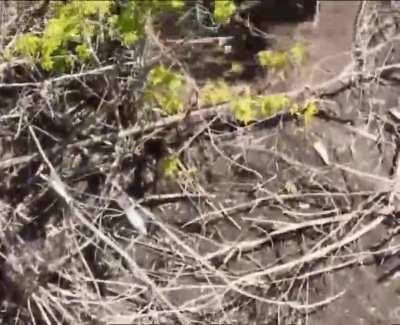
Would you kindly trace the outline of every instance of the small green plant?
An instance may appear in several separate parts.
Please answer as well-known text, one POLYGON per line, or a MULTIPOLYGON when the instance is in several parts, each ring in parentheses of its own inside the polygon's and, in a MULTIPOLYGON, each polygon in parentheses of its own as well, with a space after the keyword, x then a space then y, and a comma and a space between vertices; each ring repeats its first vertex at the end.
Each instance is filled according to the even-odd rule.
POLYGON ((293 64, 298 66, 304 63, 306 56, 306 48, 304 44, 300 42, 298 42, 294 44, 289 51, 290 59, 293 64))
POLYGON ((272 116, 286 108, 290 103, 290 101, 288 97, 284 95, 277 94, 275 95, 269 95, 258 98, 257 103, 259 106, 261 115, 264 118, 272 116))
POLYGON ((11 53, 7 53, 7 58, 16 55, 25 56, 39 62, 43 69, 48 71, 57 70, 63 71, 71 67, 79 60, 87 60, 91 58, 91 43, 95 37, 99 37, 103 42, 106 38, 119 39, 125 47, 133 45, 144 35, 144 28, 148 17, 156 18, 162 12, 173 10, 179 11, 185 4, 185 0, 149 0, 145 1, 133 0, 128 0, 121 4, 117 12, 117 1, 105 0, 98 1, 92 0, 71 0, 65 4, 58 2, 50 2, 54 15, 48 21, 43 31, 37 34, 27 33, 19 36, 11 53))
POLYGON ((27 56, 31 58, 35 58, 39 51, 41 45, 41 41, 40 37, 37 36, 32 34, 24 34, 17 38, 15 45, 15 50, 19 53, 23 53, 27 56))
POLYGON ((290 105, 290 100, 287 96, 278 94, 274 95, 258 96, 252 96, 248 90, 244 96, 238 96, 230 102, 235 118, 239 121, 247 125, 249 122, 270 117, 283 110, 290 105))
POLYGON ((29 33, 21 35, 15 43, 14 54, 26 56, 32 59, 39 59, 41 66, 48 71, 55 69, 63 70, 68 67, 74 64, 76 57, 83 59, 87 59, 91 56, 89 42, 98 30, 98 24, 102 22, 104 17, 110 10, 112 5, 112 1, 78 1, 74 0, 64 5, 56 4, 54 8, 55 10, 55 16, 49 20, 45 28, 41 34, 35 35, 29 33), (68 50, 71 44, 76 44, 73 51, 68 50))
POLYGON ((242 123, 247 124, 252 121, 254 121, 257 117, 257 102, 251 94, 249 89, 245 89, 244 95, 235 97, 231 102, 231 108, 233 112, 236 119, 242 123))
POLYGON ((219 80, 215 82, 207 82, 205 86, 201 90, 200 96, 200 100, 201 104, 206 106, 211 105, 213 106, 230 100, 232 96, 231 88, 227 84, 224 80, 219 80))
POLYGON ((176 114, 182 111, 184 107, 182 97, 185 87, 184 79, 182 75, 167 69, 163 64, 152 69, 149 74, 145 90, 145 101, 152 105, 157 105, 162 108, 164 112, 170 115, 176 114))
POLYGON ((91 50, 88 46, 87 44, 80 44, 76 46, 75 51, 80 59, 85 61, 91 58, 92 54, 91 50))
POLYGON ((254 101, 250 96, 245 96, 247 97, 238 98, 236 99, 231 103, 233 111, 237 120, 244 123, 245 124, 247 124, 255 119, 256 115, 255 116, 254 106, 255 102, 254 101))
POLYGON ((288 57, 287 53, 283 52, 277 52, 269 50, 265 50, 257 53, 258 60, 260 65, 265 68, 271 69, 276 71, 282 69, 287 66, 288 62, 288 57))
POLYGON ((278 51, 266 50, 258 52, 257 56, 259 63, 262 67, 276 71, 280 71, 287 67, 290 62, 294 66, 298 66, 304 63, 306 56, 306 48, 304 44, 300 42, 296 42, 287 52, 283 51, 278 51))
POLYGON ((231 66, 231 70, 230 68, 229 73, 236 74, 242 74, 244 70, 244 67, 242 63, 238 62, 232 62, 231 66))
POLYGON ((164 159, 164 161, 162 167, 163 174, 167 177, 174 178, 178 175, 179 171, 180 160, 179 160, 178 156, 174 155, 171 155, 164 159))
POLYGON ((119 14, 110 15, 108 22, 110 27, 110 32, 113 37, 121 39, 123 44, 128 47, 133 45, 144 36, 144 32, 145 24, 148 17, 152 17, 155 22, 157 17, 161 13, 168 11, 180 11, 185 5, 185 0, 128 0, 122 7, 119 14))
POLYGON ((259 97, 250 95, 249 91, 242 96, 236 96, 230 103, 232 111, 236 119, 240 122, 247 124, 254 121, 271 117, 278 113, 288 109, 290 114, 295 115, 304 119, 304 125, 307 127, 312 121, 318 112, 318 105, 316 100, 307 100, 304 104, 292 103, 289 97, 281 94, 268 95, 259 97))
POLYGON ((296 103, 291 106, 289 111, 291 115, 295 115, 299 117, 303 117, 304 121, 304 125, 307 127, 312 121, 318 112, 318 105, 316 100, 308 100, 302 105, 296 103))
POLYGON ((215 4, 213 15, 216 22, 220 24, 225 24, 229 23, 232 16, 235 12, 236 10, 236 6, 233 0, 219 0, 214 2, 214 6, 215 4))
POLYGON ((304 116, 304 120, 305 126, 308 126, 314 118, 318 112, 318 107, 316 101, 309 101, 305 106, 303 116, 304 116))

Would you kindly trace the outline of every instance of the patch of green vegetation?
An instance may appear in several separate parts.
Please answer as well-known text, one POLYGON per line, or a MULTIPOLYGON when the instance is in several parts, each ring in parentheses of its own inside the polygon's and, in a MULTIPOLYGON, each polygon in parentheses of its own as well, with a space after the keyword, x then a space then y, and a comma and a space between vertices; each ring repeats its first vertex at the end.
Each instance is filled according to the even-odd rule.
POLYGON ((319 110, 318 107, 318 102, 315 100, 308 100, 303 104, 301 105, 297 103, 292 105, 290 108, 289 112, 293 115, 295 115, 304 119, 304 125, 307 127, 312 121, 317 114, 319 110))
MULTIPOLYGON (((62 72, 72 67, 80 60, 89 60, 92 56, 91 43, 95 37, 100 37, 102 41, 109 39, 119 39, 124 46, 128 47, 132 46, 144 36, 146 23, 150 16, 155 23, 159 15, 168 11, 180 12, 188 3, 184 0, 128 0, 120 3, 112 0, 72 0, 66 3, 51 2, 51 8, 53 15, 48 21, 43 31, 36 34, 30 33, 22 34, 17 40, 11 52, 7 53, 6 57, 21 56, 28 57, 35 63, 39 63, 44 70, 49 71, 57 70, 62 72)), ((231 17, 237 10, 233 0, 215 1, 214 17, 217 22, 223 24, 228 23, 231 17)))
POLYGON ((286 52, 277 52, 270 50, 265 50, 257 53, 257 55, 259 63, 262 67, 274 70, 280 70, 287 66, 288 62, 288 56, 286 52))
POLYGON ((57 70, 63 71, 71 67, 79 60, 88 60, 91 56, 90 44, 96 36, 105 40, 106 37, 119 39, 124 46, 133 46, 144 34, 144 29, 146 21, 149 16, 155 17, 160 13, 170 10, 180 10, 185 4, 185 0, 150 0, 146 1, 130 0, 125 2, 117 15, 116 6, 117 2, 109 0, 96 1, 92 0, 73 0, 65 4, 56 2, 51 4, 55 15, 49 19, 43 31, 38 34, 27 33, 20 36, 17 40, 11 55, 21 55, 38 61, 44 70, 48 71, 57 70))
POLYGON ((219 80, 215 82, 207 82, 205 86, 201 89, 200 98, 200 102, 205 106, 221 104, 230 100, 232 96, 232 92, 229 86, 224 80, 219 80))
POLYGON ((184 104, 182 98, 182 94, 184 91, 185 86, 184 77, 180 74, 172 71, 163 65, 159 65, 151 70, 149 74, 145 90, 145 101, 151 105, 157 105, 166 113, 170 115, 176 114, 184 110, 184 104))
POLYGON ((231 70, 230 68, 229 73, 236 74, 242 74, 244 70, 244 67, 242 63, 238 62, 232 62, 231 65, 231 70))
POLYGON ((164 159, 162 167, 163 174, 167 177, 174 178, 178 176, 179 170, 180 161, 177 155, 171 155, 164 159))
POLYGON ((301 42, 297 42, 287 51, 277 51, 267 50, 261 51, 257 53, 258 61, 261 66, 267 69, 278 71, 282 70, 287 67, 290 63, 294 66, 298 66, 304 63, 307 53, 305 45, 301 42))
POLYGON ((24 34, 17 38, 15 46, 15 50, 19 53, 22 53, 27 56, 31 58, 35 58, 38 53, 41 45, 41 41, 40 37, 37 36, 32 34, 24 34))
POLYGON ((247 94, 244 96, 238 97, 231 102, 231 107, 235 117, 238 121, 245 123, 243 124, 247 124, 250 122, 255 120, 257 116, 256 105, 256 101, 255 101, 253 96, 247 94))
POLYGON ((283 95, 276 94, 274 95, 269 95, 260 97, 257 99, 257 103, 259 106, 262 118, 266 118, 272 116, 281 111, 289 106, 290 102, 289 98, 288 97, 283 95))
POLYGON ((275 94, 277 95, 256 96, 252 96, 249 94, 237 98, 231 102, 231 107, 236 119, 241 122, 247 124, 252 121, 270 117, 278 113, 289 106, 290 102, 289 97, 282 95, 275 94))
POLYGON ((298 42, 294 44, 289 51, 290 58, 291 62, 295 65, 300 65, 304 63, 306 56, 306 48, 304 44, 300 42, 298 42))
POLYGON ((80 59, 83 60, 87 60, 91 58, 92 54, 91 50, 88 46, 88 44, 80 44, 76 46, 75 51, 80 59))
POLYGON ((74 64, 77 59, 88 59, 90 56, 90 42, 92 37, 98 30, 98 24, 102 22, 106 14, 111 11, 112 1, 78 1, 74 0, 64 5, 56 5, 55 10, 55 16, 49 20, 41 35, 34 35, 30 33, 24 34, 17 39, 14 50, 14 54, 25 56, 34 59, 38 59, 43 69, 49 71, 55 69, 62 71, 74 64), (69 50, 70 44, 75 44, 74 51, 69 50))
POLYGON ((185 5, 185 0, 149 0, 145 1, 135 0, 129 0, 121 9, 119 15, 111 15, 108 20, 110 26, 112 27, 110 31, 114 37, 120 36, 123 44, 128 47, 133 45, 144 36, 144 32, 145 24, 148 17, 153 17, 154 20, 160 14, 167 11, 180 11, 185 5))
POLYGON ((230 102, 231 108, 234 115, 237 120, 245 124, 255 121, 271 117, 280 112, 286 109, 289 109, 289 113, 297 116, 303 119, 306 127, 312 122, 318 112, 318 103, 314 100, 307 100, 304 104, 292 103, 288 96, 278 94, 261 96, 251 96, 249 92, 243 96, 238 96, 230 102))
POLYGON ((200 103, 205 106, 212 105, 212 106, 223 103, 229 103, 232 111, 236 119, 240 122, 247 124, 255 120, 270 117, 290 106, 290 101, 287 96, 278 94, 262 96, 253 96, 249 87, 247 87, 243 90, 243 94, 239 95, 233 91, 231 87, 224 80, 220 80, 216 82, 208 82, 202 89, 200 95, 200 103))
POLYGON ((225 24, 229 23, 232 16, 236 11, 236 6, 233 0, 219 0, 214 2, 214 10, 213 15, 216 22, 221 24, 225 24))
POLYGON ((314 118, 318 112, 318 107, 316 101, 310 101, 305 105, 304 109, 303 114, 305 126, 308 126, 314 118))

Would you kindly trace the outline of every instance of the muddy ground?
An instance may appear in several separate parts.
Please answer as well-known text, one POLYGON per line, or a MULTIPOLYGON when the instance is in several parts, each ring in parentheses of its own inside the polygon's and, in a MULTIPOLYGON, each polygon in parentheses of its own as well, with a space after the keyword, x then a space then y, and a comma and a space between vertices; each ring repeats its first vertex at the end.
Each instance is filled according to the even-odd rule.
MULTIPOLYGON (((246 67, 243 75, 232 78, 227 73, 232 57, 223 53, 218 45, 201 57, 203 48, 192 44, 170 45, 176 57, 200 87, 207 80, 224 76, 237 88, 248 85, 258 93, 284 92, 298 98, 318 98, 319 112, 307 126, 302 119, 283 112, 269 119, 246 126, 237 124, 226 114, 214 108, 197 110, 173 123, 166 120, 158 126, 143 128, 127 137, 108 136, 122 131, 109 121, 93 131, 101 140, 93 140, 82 127, 72 135, 64 121, 39 112, 36 117, 24 111, 46 105, 36 91, 24 86, 7 87, 3 84, 28 82, 27 76, 4 74, 0 91, 0 175, 2 179, 0 190, 1 242, 1 320, 3 324, 46 324, 46 318, 62 319, 59 324, 127 324, 161 323, 226 324, 400 324, 400 237, 398 180, 400 176, 398 163, 400 107, 400 14, 386 2, 369 1, 360 27, 362 62, 360 72, 354 60, 354 27, 359 1, 322 1, 317 21, 269 24, 260 27, 277 38, 265 48, 282 49, 295 40, 307 44, 307 62, 282 80, 259 69, 254 59, 254 48, 242 44, 237 58, 246 67), (115 183, 152 213, 146 219, 147 234, 141 234, 128 223, 123 206, 112 194, 115 183), (33 135, 37 134, 72 200, 60 200, 60 193, 42 175, 50 175, 33 135), (161 161, 168 150, 181 153, 180 175, 172 179, 160 175, 161 161), (44 125, 57 141, 38 132, 44 125), (29 128, 24 116, 28 116, 34 129, 29 128)), ((86 105, 94 105, 96 98, 70 98, 75 103, 84 100, 86 105)), ((164 38, 167 45, 174 34, 170 31, 164 38)), ((84 81, 92 86, 90 76, 84 81)))

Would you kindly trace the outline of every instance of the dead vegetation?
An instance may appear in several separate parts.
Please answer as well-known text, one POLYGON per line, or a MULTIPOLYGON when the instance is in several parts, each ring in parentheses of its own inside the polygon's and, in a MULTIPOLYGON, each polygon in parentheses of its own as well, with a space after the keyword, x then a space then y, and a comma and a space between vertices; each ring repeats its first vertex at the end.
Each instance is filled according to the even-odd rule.
MULTIPOLYGON (((352 283, 339 282, 333 291, 328 279, 343 268, 348 274, 364 265, 382 264, 400 251, 398 214, 399 76, 399 14, 384 3, 371 2, 358 33, 360 56, 333 79, 311 88, 289 90, 286 95, 297 100, 315 98, 320 104, 318 116, 306 127, 286 110, 270 118, 245 126, 235 123, 227 104, 199 108, 196 98, 201 80, 191 73, 192 66, 182 58, 179 46, 195 47, 205 43, 218 48, 212 37, 184 43, 168 42, 149 27, 146 40, 134 51, 115 46, 112 51, 105 49, 97 63, 70 74, 50 75, 19 60, 1 63, 0 102, 0 296, 2 324, 235 324, 306 324, 314 314, 345 295, 352 283), (160 60, 182 70, 192 83, 187 95, 187 112, 167 117, 141 109, 141 93, 150 67, 160 60), (178 172, 173 178, 163 175, 163 164, 171 152, 179 156, 178 172)), ((18 31, 11 22, 19 20, 11 11, 4 11, 2 50, 12 41, 18 31)), ((390 277, 393 268, 383 273, 382 278, 390 277)))

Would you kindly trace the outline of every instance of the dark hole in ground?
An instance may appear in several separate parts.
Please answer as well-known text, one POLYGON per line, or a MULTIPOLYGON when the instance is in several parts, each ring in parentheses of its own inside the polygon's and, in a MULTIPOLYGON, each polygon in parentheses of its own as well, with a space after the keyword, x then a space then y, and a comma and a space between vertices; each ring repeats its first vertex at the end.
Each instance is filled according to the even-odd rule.
POLYGON ((317 0, 261 0, 259 1, 254 1, 252 5, 248 5, 246 9, 241 12, 242 17, 248 16, 253 23, 257 26, 259 24, 266 21, 277 22, 299 22, 313 20, 318 8, 317 0))

